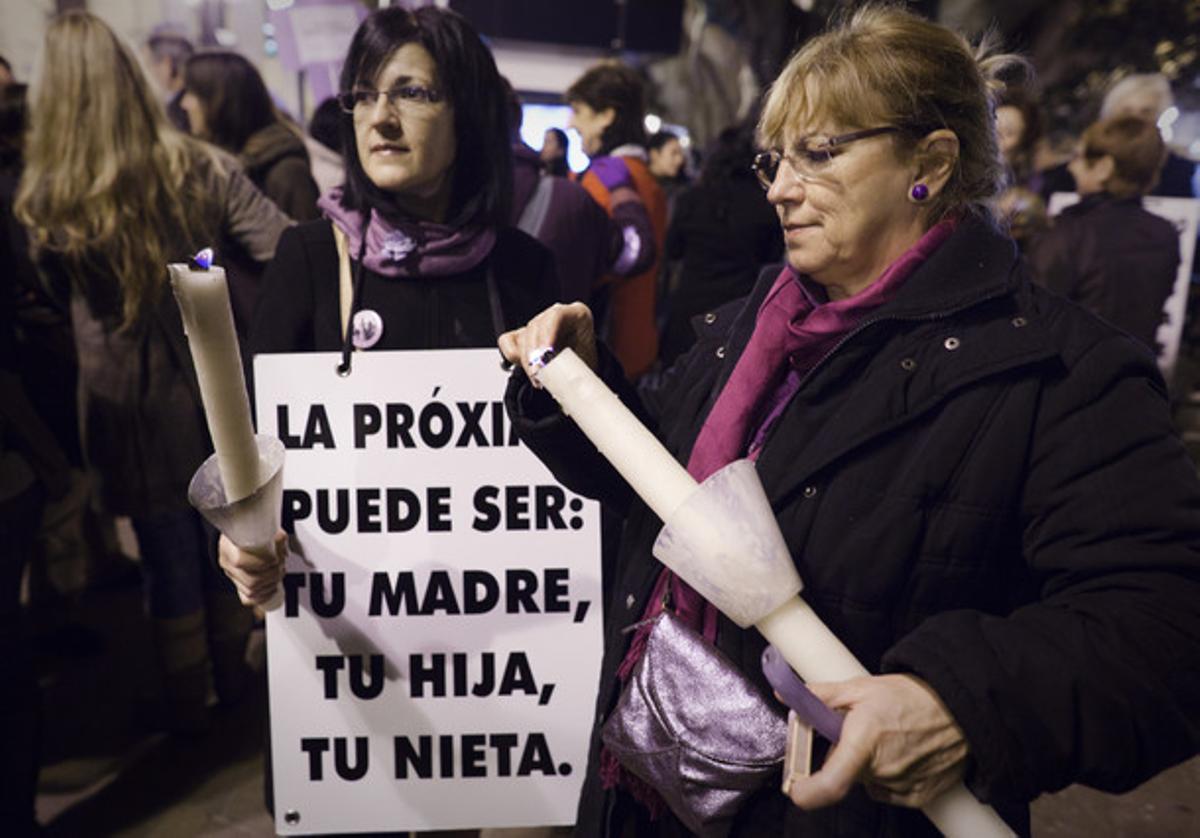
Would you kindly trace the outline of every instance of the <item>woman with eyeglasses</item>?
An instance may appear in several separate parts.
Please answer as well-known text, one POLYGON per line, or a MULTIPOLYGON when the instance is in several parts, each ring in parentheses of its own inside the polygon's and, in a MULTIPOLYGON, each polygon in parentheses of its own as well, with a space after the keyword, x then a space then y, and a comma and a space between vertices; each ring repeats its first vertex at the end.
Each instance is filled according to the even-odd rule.
MULTIPOLYGON (((1124 335, 1031 283, 1012 243, 993 223, 986 206, 1003 179, 993 117, 995 74, 1011 62, 901 8, 869 5, 798 50, 771 88, 759 126, 758 174, 782 226, 786 265, 763 273, 749 297, 698 319, 699 340, 654 390, 629 388, 582 305, 555 306, 500 339, 501 352, 524 368, 510 382, 507 403, 521 437, 569 487, 627 512, 623 546, 606 610, 606 649, 597 708, 598 727, 610 715, 656 614, 667 606, 761 685, 762 637, 736 626, 650 557, 661 523, 545 394, 529 385, 531 353, 545 347, 572 348, 638 413, 698 480, 742 456, 752 459, 803 582, 803 597, 874 676, 808 686, 844 718, 840 742, 805 772, 760 787, 712 829, 740 835, 903 836, 937 834, 916 808, 961 780, 1022 834, 1029 830, 1028 800, 1075 781, 1119 792, 1200 750, 1200 481, 1171 427, 1164 387, 1151 358, 1124 335)), ((606 750, 596 734, 580 806, 577 835, 678 834, 683 828, 665 799, 606 750)))
POLYGON ((343 350, 346 365, 353 350, 460 348, 491 346, 498 335, 555 299, 555 279, 548 250, 508 224, 512 179, 505 96, 492 56, 469 24, 457 14, 428 7, 414 10, 384 8, 366 17, 354 36, 341 74, 341 132, 346 168, 345 186, 321 197, 319 205, 324 217, 287 231, 266 274, 258 318, 250 339, 252 353, 343 350), (350 288, 340 287, 339 274, 345 272, 350 288), (341 321, 342 304, 349 310, 348 325, 341 321))
MULTIPOLYGON (((341 74, 340 125, 346 168, 346 183, 318 201, 325 218, 296 226, 285 233, 265 276, 259 314, 250 339, 251 353, 342 351, 341 371, 352 371, 353 351, 489 347, 503 332, 525 321, 556 298, 557 284, 550 252, 531 237, 509 225, 512 181, 506 94, 490 52, 462 16, 429 6, 413 11, 393 6, 369 14, 355 33, 341 74)), ((275 591, 284 559, 270 561, 240 550, 221 538, 221 562, 246 604, 264 603, 275 591)))
MULTIPOLYGON (((219 697, 225 704, 241 698, 249 684, 244 651, 252 623, 214 563, 215 535, 186 500, 188 481, 212 450, 178 307, 168 287, 166 266, 212 245, 225 265, 232 259, 251 268, 269 260, 289 219, 254 187, 231 157, 174 129, 132 52, 102 20, 88 13, 70 12, 55 19, 46 30, 40 73, 32 88, 24 171, 15 203, 15 216, 28 229, 36 263, 46 283, 69 313, 79 367, 78 398, 82 451, 106 512, 130 517, 137 537, 145 593, 167 705, 166 724, 177 732, 194 735, 207 728, 210 671, 219 697)), ((239 282, 230 271, 231 290, 239 282)))

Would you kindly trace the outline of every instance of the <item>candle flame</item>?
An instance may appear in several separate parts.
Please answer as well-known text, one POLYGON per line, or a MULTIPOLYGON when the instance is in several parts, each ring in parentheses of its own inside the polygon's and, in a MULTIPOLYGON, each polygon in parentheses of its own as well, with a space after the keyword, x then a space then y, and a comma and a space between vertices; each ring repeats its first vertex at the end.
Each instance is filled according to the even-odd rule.
POLYGON ((214 255, 212 247, 207 247, 196 253, 192 260, 202 269, 207 270, 212 266, 214 255))

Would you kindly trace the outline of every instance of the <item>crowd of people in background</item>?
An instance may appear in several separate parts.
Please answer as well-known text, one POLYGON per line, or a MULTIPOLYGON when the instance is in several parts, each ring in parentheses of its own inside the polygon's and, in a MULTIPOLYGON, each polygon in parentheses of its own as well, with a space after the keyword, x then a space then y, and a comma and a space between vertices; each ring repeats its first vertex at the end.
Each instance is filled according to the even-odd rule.
MULTIPOLYGON (((0 788, 0 834, 32 834, 41 718, 20 589, 54 561, 48 543, 91 558, 82 575, 96 579, 117 552, 112 517, 131 518, 165 697, 164 727, 186 737, 208 730, 210 683, 222 702, 236 702, 245 692, 244 646, 252 620, 217 567, 218 536, 185 501, 186 482, 211 450, 182 329, 163 266, 215 242, 230 276, 235 318, 248 352, 341 350, 418 349, 489 346, 552 303, 586 302, 598 335, 629 382, 651 387, 754 287, 763 268, 785 257, 779 214, 756 174, 758 109, 699 149, 671 130, 646 131, 648 78, 619 61, 600 62, 566 87, 570 126, 547 129, 537 150, 521 140, 521 95, 503 80, 482 41, 457 14, 395 9, 373 14, 354 37, 336 96, 317 104, 306 122, 279 106, 252 61, 231 50, 199 50, 174 30, 155 31, 138 57, 97 17, 77 11, 48 25, 41 79, 27 88, 0 57, 0 538, 0 653, 10 678, 0 693, 0 776, 19 779, 0 788), (566 160, 571 140, 581 145, 589 165, 575 174, 566 160), (388 323, 380 335, 361 323, 366 303, 388 323), (330 295, 321 290, 326 275, 343 278, 330 295), (402 143, 413 165, 388 154, 402 143)), ((1142 207, 1144 195, 1195 197, 1196 165, 1164 144, 1157 121, 1173 104, 1167 79, 1149 74, 1126 77, 1110 88, 1093 123, 1079 133, 1047 124, 1034 86, 1010 85, 998 98, 994 118, 1005 188, 988 203, 1018 244, 1034 280, 1128 333, 1156 354, 1164 304, 1175 286, 1181 252, 1175 227, 1142 207), (1052 218, 1046 208, 1056 192, 1076 192, 1080 202, 1052 218)))

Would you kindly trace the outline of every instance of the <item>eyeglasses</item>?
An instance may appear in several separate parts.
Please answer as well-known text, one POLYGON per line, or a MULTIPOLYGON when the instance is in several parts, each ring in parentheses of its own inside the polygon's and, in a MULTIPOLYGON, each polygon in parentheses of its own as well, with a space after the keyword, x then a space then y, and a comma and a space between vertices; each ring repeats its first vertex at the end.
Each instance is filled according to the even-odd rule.
POLYGON ((385 97, 389 108, 395 112, 406 110, 419 113, 430 111, 444 99, 442 93, 434 89, 416 84, 394 86, 386 91, 378 91, 372 88, 360 87, 338 94, 337 101, 341 110, 349 114, 362 113, 374 109, 381 95, 385 97))
POLYGON ((777 176, 781 163, 785 160, 789 163, 794 174, 801 180, 810 180, 827 171, 831 162, 840 147, 858 140, 900 130, 899 126, 885 126, 833 136, 811 135, 798 141, 791 153, 778 150, 770 150, 759 153, 754 159, 752 167, 763 189, 769 189, 777 176))

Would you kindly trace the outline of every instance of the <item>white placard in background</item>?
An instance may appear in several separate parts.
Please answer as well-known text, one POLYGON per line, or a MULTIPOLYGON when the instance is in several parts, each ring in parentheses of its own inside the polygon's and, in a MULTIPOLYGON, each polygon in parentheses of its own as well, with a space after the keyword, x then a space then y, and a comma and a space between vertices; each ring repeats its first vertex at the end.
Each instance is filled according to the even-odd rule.
POLYGON ((602 644, 599 507, 563 489, 529 450, 517 444, 501 402, 505 382, 494 349, 357 353, 348 378, 334 373, 341 356, 331 353, 258 356, 255 361, 257 428, 286 442, 284 521, 294 529, 284 607, 268 615, 268 659, 276 824, 279 834, 446 829, 571 824, 585 768, 602 644))
MULTIPOLYGON (((1142 199, 1143 208, 1171 222, 1179 234, 1180 261, 1172 292, 1164 305, 1164 319, 1157 332, 1156 338, 1162 349, 1158 357, 1158 364, 1166 381, 1171 384, 1180 346, 1195 253, 1197 231, 1200 224, 1200 200, 1190 198, 1147 196, 1142 199)), ((1052 194, 1048 206, 1048 215, 1055 216, 1068 207, 1078 203, 1080 197, 1075 193, 1056 192, 1052 194)))

